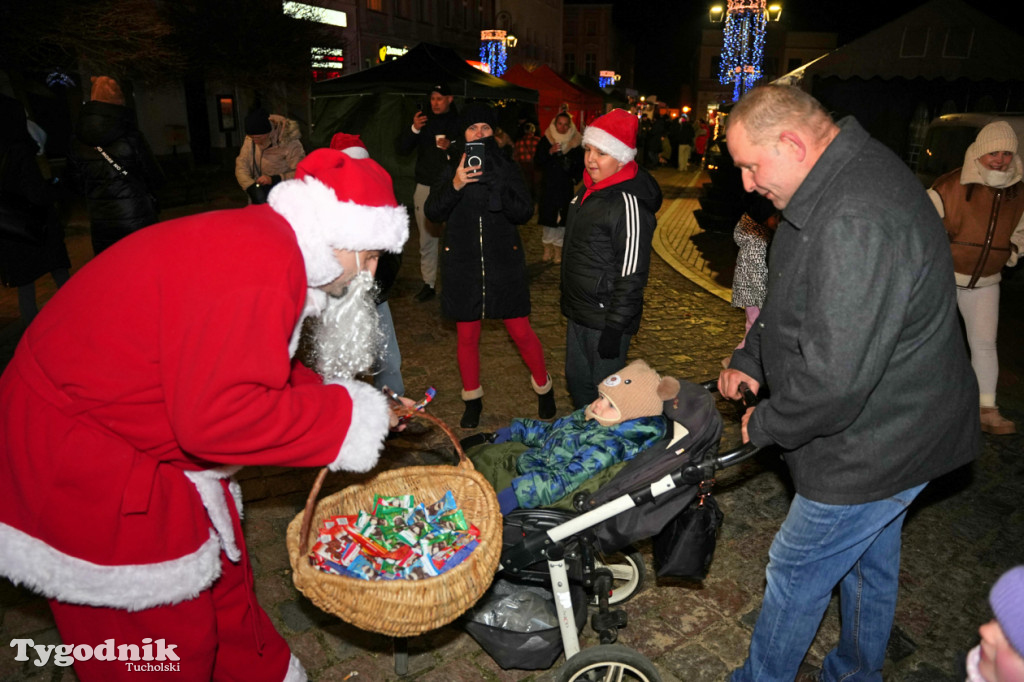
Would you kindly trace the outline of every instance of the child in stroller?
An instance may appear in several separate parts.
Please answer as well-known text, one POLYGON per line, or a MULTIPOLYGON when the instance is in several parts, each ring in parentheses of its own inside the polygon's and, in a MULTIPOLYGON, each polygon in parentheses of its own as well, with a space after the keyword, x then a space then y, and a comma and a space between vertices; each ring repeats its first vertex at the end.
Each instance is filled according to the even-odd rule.
POLYGON ((711 480, 717 470, 745 461, 759 450, 750 443, 719 456, 718 449, 723 424, 710 391, 717 389, 714 381, 702 385, 682 381, 676 394, 662 404, 670 426, 669 435, 618 468, 614 478, 592 493, 585 492, 574 495, 575 512, 552 509, 518 509, 506 515, 499 580, 520 585, 545 587, 551 596, 557 626, 546 631, 508 632, 486 620, 493 615, 493 602, 486 593, 465 622, 469 632, 502 668, 537 669, 550 667, 564 650, 566 661, 555 679, 566 682, 614 679, 657 682, 661 679, 653 664, 637 652, 615 643, 620 629, 627 625, 626 612, 609 607, 625 601, 642 589, 645 573, 644 559, 630 544, 646 538, 673 543, 672 525, 686 510, 702 506, 694 501, 705 491, 700 484, 711 480), (578 635, 586 621, 588 604, 597 608, 590 623, 602 643, 581 651, 578 635))
POLYGON ((599 398, 589 405, 551 423, 530 419, 514 419, 511 425, 498 431, 492 444, 479 447, 469 453, 474 465, 495 488, 503 515, 517 508, 552 506, 568 507, 572 494, 585 484, 587 490, 593 491, 612 476, 604 473, 617 464, 633 459, 638 453, 652 446, 665 435, 665 422, 662 415, 664 401, 677 396, 680 382, 671 377, 661 377, 642 360, 636 360, 618 372, 604 379, 598 387, 599 398))

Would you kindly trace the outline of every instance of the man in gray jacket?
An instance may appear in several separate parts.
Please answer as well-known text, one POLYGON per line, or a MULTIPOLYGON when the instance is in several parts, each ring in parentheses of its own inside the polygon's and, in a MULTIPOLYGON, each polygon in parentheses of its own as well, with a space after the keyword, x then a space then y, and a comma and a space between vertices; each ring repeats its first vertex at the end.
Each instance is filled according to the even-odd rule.
POLYGON ((789 512, 770 549, 765 594, 745 665, 732 674, 732 682, 793 680, 817 630, 835 586, 840 585, 841 639, 823 663, 820 680, 879 681, 897 600, 902 525, 909 505, 930 480, 974 460, 980 449, 978 390, 958 326, 952 262, 945 232, 927 195, 904 164, 849 117, 836 124, 816 100, 797 88, 764 85, 746 94, 729 115, 727 143, 747 189, 768 198, 784 215, 772 243, 767 300, 742 349, 736 351, 718 383, 724 396, 739 397, 739 383, 769 388, 769 397, 743 417, 743 437, 760 446, 780 446, 797 490, 789 512))

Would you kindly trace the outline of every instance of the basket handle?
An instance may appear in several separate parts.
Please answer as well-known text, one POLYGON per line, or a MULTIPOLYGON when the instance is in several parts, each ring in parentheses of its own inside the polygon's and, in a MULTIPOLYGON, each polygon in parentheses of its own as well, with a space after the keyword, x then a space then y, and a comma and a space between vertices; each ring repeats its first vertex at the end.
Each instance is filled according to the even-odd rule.
MULTIPOLYGON (((329 471, 328 467, 323 467, 314 482, 306 501, 300 532, 299 555, 304 556, 309 552, 309 538, 313 517, 313 511, 323 483, 329 471)), ((433 415, 425 412, 403 407, 395 410, 401 416, 410 416, 427 420, 436 424, 452 442, 459 457, 456 467, 470 471, 476 470, 466 455, 457 437, 451 429, 444 421, 433 415)))

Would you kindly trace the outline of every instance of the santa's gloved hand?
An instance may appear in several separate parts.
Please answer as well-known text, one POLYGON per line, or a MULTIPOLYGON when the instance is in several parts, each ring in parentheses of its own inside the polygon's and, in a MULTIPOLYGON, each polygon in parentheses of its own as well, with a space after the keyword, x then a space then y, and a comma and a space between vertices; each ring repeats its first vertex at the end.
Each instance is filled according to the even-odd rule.
POLYGON ((622 330, 607 326, 602 331, 598 343, 598 353, 601 359, 613 359, 619 357, 622 334, 622 330))
POLYGON ((512 438, 511 426, 507 426, 499 429, 495 432, 495 436, 491 444, 499 444, 509 442, 512 438))
POLYGON ((505 488, 497 493, 497 498, 499 502, 500 512, 505 515, 514 510, 519 508, 519 504, 514 492, 512 486, 505 488))

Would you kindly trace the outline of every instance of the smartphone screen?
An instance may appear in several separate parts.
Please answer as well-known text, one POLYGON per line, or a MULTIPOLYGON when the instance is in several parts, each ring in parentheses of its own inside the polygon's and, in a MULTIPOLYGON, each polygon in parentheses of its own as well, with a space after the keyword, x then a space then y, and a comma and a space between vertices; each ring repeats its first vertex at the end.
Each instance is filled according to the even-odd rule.
POLYGON ((470 141, 466 142, 465 149, 466 156, 465 161, 465 166, 469 168, 478 168, 483 171, 485 149, 485 145, 483 141, 470 141))

